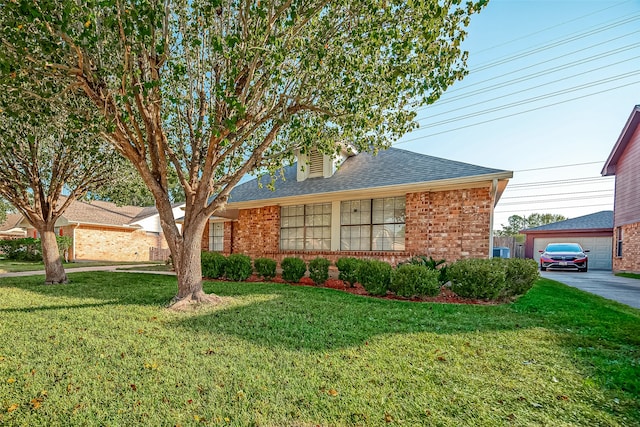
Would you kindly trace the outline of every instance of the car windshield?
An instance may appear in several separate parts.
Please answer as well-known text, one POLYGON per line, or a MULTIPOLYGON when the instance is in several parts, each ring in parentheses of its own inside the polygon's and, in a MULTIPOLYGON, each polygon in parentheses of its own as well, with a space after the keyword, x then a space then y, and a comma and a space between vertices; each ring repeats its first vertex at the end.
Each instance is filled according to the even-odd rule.
POLYGON ((577 244, 566 244, 562 243, 564 244, 550 244, 546 247, 545 251, 548 252, 582 252, 582 248, 577 244))

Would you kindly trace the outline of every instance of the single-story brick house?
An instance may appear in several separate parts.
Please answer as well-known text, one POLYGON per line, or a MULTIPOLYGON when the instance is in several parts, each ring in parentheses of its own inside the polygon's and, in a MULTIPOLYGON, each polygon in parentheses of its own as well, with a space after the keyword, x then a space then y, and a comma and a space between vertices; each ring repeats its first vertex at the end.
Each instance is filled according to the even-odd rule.
POLYGON ((615 176, 614 215, 613 248, 613 272, 623 271, 640 273, 640 105, 636 105, 630 115, 602 170, 602 176, 615 176))
MULTIPOLYGON (((72 236, 73 244, 68 255, 69 260, 130 261, 162 260, 168 258, 169 251, 160 226, 159 216, 155 207, 118 206, 114 203, 102 201, 94 201, 88 202, 76 201, 71 203, 62 216, 56 223, 56 234, 63 236, 72 236)), ((37 232, 24 218, 20 225, 27 230, 28 237, 37 237, 37 232)), ((179 205, 174 208, 174 215, 180 215, 182 211, 179 205)))
POLYGON ((390 147, 375 156, 368 153, 355 154, 346 150, 335 159, 314 150, 307 154, 298 154, 296 163, 283 168, 283 177, 277 176, 274 192, 254 179, 232 189, 226 210, 210 220, 203 236, 202 248, 225 253, 243 253, 253 258, 267 257, 280 261, 285 257, 296 256, 308 260, 321 256, 334 262, 341 257, 378 258, 394 264, 415 255, 425 255, 450 261, 462 258, 491 257, 493 218, 494 208, 512 175, 511 171, 494 169, 433 157, 390 147))
POLYGON ((611 270, 612 262, 613 211, 603 211, 520 231, 526 235, 525 246, 525 258, 532 258, 539 262, 540 256, 539 250, 543 250, 547 244, 566 242, 579 243, 585 250, 589 250, 589 269, 611 270))
POLYGON ((5 240, 17 239, 26 237, 26 233, 25 229, 20 227, 20 223, 22 219, 22 215, 17 213, 13 214, 7 214, 5 221, 0 225, 0 239, 5 240))

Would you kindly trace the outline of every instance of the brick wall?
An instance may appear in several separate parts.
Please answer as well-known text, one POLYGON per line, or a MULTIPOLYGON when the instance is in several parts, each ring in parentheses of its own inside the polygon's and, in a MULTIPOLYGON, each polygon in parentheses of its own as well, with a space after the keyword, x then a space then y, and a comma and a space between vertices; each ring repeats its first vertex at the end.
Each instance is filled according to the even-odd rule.
MULTIPOLYGON (((492 199, 488 186, 484 188, 415 193, 406 194, 406 216, 405 251, 400 252, 372 251, 341 251, 337 252, 325 251, 283 251, 279 250, 280 210, 277 206, 240 210, 237 222, 225 222, 225 254, 233 241, 232 252, 245 254, 253 258, 268 257, 280 262, 284 257, 293 256, 302 258, 308 261, 319 256, 326 258, 334 262, 341 257, 376 258, 390 263, 394 265, 415 255, 425 255, 451 262, 463 258, 487 258, 489 251, 490 218, 492 207, 492 199)), ((203 248, 208 249, 208 226, 203 237, 203 248)))
POLYGON ((618 272, 622 271, 627 272, 633 272, 640 273, 640 222, 622 225, 623 238, 622 257, 616 257, 616 249, 617 243, 615 240, 616 232, 614 229, 613 260, 613 271, 618 272))
MULTIPOLYGON (((149 261, 149 247, 168 248, 163 236, 139 230, 128 230, 103 227, 95 227, 81 226, 75 229, 75 260, 125 261, 149 261)), ((73 235, 71 230, 68 235, 73 235)), ((62 231, 66 235, 66 230, 62 231)))

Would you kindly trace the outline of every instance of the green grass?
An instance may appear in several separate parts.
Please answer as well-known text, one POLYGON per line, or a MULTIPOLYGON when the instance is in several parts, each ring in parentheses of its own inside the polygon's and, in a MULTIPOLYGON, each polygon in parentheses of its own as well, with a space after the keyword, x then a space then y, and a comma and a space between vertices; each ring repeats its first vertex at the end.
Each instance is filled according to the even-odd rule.
MULTIPOLYGON (((44 266, 43 262, 25 261, 17 261, 0 259, 0 274, 12 272, 35 271, 44 271, 44 266)), ((148 262, 114 262, 96 261, 94 262, 84 261, 76 262, 63 263, 65 269, 69 269, 85 267, 104 266, 126 265, 147 264, 153 264, 154 262, 146 261, 148 262)))
POLYGON ((175 278, 139 273, 71 273, 71 285, 42 286, 42 277, 0 279, 0 425, 120 425, 331 426, 436 425, 440 426, 513 425, 593 426, 640 425, 640 311, 590 295, 549 280, 540 280, 528 295, 507 306, 475 306, 415 303, 359 297, 330 289, 259 283, 206 282, 205 289, 227 299, 223 305, 193 313, 174 313, 163 307, 175 292, 175 278))
POLYGON ((625 277, 629 278, 640 279, 640 274, 633 273, 621 272, 622 273, 617 273, 614 275, 618 276, 625 277))
POLYGON ((126 270, 149 271, 174 271, 172 266, 162 263, 164 264, 158 264, 151 266, 147 266, 141 267, 131 266, 127 267, 117 268, 117 270, 126 270))

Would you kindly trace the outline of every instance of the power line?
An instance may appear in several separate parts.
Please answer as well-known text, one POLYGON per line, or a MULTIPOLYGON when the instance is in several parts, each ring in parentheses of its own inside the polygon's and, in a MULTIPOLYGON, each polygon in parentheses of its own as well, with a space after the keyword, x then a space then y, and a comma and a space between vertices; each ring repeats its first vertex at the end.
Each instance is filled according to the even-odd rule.
MULTIPOLYGON (((459 116, 430 123, 422 127, 426 128, 435 127, 465 119, 474 117, 503 110, 538 101, 559 96, 597 86, 613 82, 635 76, 640 74, 640 70, 618 75, 572 87, 529 98, 524 99, 499 106, 459 116)), ((432 117, 428 116, 417 121, 419 123, 432 117)))
MULTIPOLYGON (((502 206, 507 206, 529 204, 533 204, 533 203, 537 204, 550 203, 565 202, 577 200, 584 200, 584 197, 582 195, 578 197, 569 197, 561 199, 541 199, 533 201, 521 201, 505 203, 498 203, 502 206)), ((609 194, 611 195, 590 196, 589 199, 613 198, 613 194, 609 194)))
POLYGON ((467 125, 429 134, 406 140, 397 142, 392 145, 398 145, 443 134, 472 127, 516 116, 550 107, 585 98, 608 92, 630 86, 635 85, 640 83, 640 81, 637 81, 604 90, 584 95, 553 103, 540 106, 533 108, 510 114, 474 123, 467 125))
POLYGON ((569 167, 579 166, 595 164, 602 164, 605 162, 603 161, 592 161, 594 162, 589 162, 570 164, 561 165, 544 167, 527 169, 518 170, 512 171, 515 172, 523 172, 534 171, 552 169, 562 168, 569 167))
MULTIPOLYGON (((546 210, 544 211, 553 210, 564 210, 581 208, 598 207, 612 207, 612 204, 595 204, 591 205, 570 206, 560 207, 549 207, 542 209, 538 210, 546 210)), ((494 213, 499 214, 504 213, 527 212, 532 212, 538 209, 528 209, 513 210, 509 210, 501 211, 496 210, 494 213)))
POLYGON ((509 189, 513 188, 532 187, 538 186, 567 185, 572 185, 580 183, 590 183, 595 181, 599 181, 603 183, 613 180, 616 177, 610 176, 605 177, 596 177, 574 178, 560 180, 540 181, 525 183, 509 185, 509 189))
POLYGON ((530 37, 565 25, 597 14, 629 2, 630 0, 628 1, 612 5, 607 7, 573 19, 566 21, 560 23, 525 35, 500 44, 489 47, 475 52, 476 54, 480 54, 501 47, 508 45, 520 40, 526 39, 530 37))
MULTIPOLYGON (((610 188, 605 190, 599 190, 580 192, 581 195, 589 194, 593 194, 608 193, 602 196, 613 196, 614 194, 610 188)), ((538 194, 534 195, 501 197, 500 201, 513 199, 536 198, 542 197, 538 194)), ((570 193, 550 193, 552 194, 547 193, 543 194, 544 197, 563 196, 572 195, 576 194, 574 191, 570 193)), ((529 203, 534 203, 532 202, 526 202, 529 203)))

